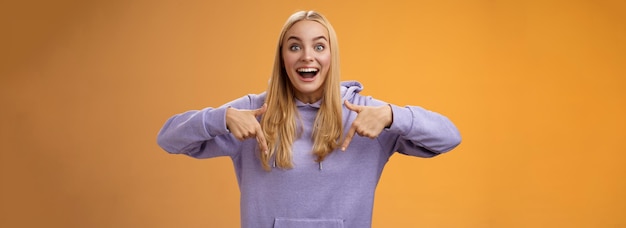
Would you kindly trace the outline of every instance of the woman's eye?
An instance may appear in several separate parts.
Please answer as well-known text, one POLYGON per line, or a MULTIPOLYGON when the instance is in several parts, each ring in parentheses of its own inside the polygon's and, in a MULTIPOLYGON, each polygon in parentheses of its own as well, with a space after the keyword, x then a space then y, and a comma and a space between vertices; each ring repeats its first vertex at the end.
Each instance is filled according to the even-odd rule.
POLYGON ((291 51, 296 51, 300 50, 300 47, 297 45, 294 45, 290 46, 290 48, 291 51))
POLYGON ((315 48, 315 50, 320 51, 322 51, 326 48, 322 45, 316 45, 315 48))

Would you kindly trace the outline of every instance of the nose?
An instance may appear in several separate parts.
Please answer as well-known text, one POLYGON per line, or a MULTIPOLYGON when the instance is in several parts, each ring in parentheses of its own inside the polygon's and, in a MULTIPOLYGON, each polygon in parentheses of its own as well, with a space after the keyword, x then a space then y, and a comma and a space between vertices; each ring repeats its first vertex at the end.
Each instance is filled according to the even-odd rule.
POLYGON ((310 48, 305 48, 302 53, 301 60, 301 61, 306 62, 310 62, 314 60, 314 56, 313 54, 314 52, 315 51, 310 48))

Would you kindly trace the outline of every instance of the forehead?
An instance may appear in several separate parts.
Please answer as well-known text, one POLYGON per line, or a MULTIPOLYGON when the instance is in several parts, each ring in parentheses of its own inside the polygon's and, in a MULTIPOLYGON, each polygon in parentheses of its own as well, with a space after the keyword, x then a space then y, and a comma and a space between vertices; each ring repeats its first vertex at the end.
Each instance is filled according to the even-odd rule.
POLYGON ((304 20, 297 22, 285 33, 285 41, 291 37, 296 37, 302 40, 311 40, 318 37, 322 36, 328 39, 328 30, 321 24, 315 21, 304 20))

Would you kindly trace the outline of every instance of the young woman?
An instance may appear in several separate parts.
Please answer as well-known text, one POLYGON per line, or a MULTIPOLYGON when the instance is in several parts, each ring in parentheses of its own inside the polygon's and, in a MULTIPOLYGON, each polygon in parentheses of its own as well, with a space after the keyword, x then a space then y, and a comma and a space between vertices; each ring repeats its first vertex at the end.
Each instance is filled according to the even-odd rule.
POLYGON ((217 108, 188 111, 171 117, 164 125, 158 135, 158 143, 165 150, 171 153, 188 155, 197 158, 207 158, 219 156, 229 156, 233 160, 241 195, 241 227, 296 227, 300 228, 351 227, 357 228, 370 227, 375 189, 384 167, 390 156, 396 152, 419 157, 432 157, 452 149, 460 143, 460 136, 455 126, 446 117, 416 106, 400 107, 358 94, 363 89, 359 82, 340 82, 337 38, 334 30, 324 16, 312 11, 301 11, 292 15, 283 27, 279 38, 273 72, 267 91, 261 94, 245 96, 217 108))

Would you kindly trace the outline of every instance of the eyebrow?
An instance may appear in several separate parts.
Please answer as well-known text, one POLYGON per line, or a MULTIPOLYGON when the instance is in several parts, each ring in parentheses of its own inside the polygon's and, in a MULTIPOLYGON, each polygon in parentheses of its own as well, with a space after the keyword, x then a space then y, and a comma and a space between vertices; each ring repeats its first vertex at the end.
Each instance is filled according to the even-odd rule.
MULTIPOLYGON (((287 38, 287 40, 294 39, 298 41, 302 41, 303 40, 298 37, 294 36, 291 36, 287 38)), ((326 37, 322 35, 322 36, 315 37, 313 40, 315 41, 316 40, 322 39, 328 41, 326 37)))

